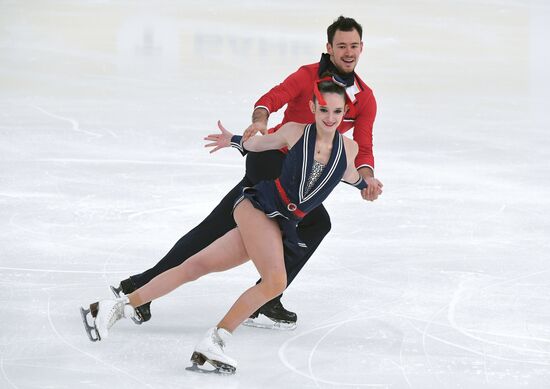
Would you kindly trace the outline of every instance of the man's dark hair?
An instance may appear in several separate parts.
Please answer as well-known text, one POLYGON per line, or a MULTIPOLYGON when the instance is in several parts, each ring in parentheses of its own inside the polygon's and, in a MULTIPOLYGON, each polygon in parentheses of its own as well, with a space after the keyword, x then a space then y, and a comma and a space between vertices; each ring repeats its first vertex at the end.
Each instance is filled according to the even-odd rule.
POLYGON ((346 32, 356 30, 362 40, 362 26, 358 23, 352 18, 347 18, 343 16, 339 16, 339 18, 332 23, 327 29, 327 42, 332 45, 335 34, 337 30, 346 31, 346 32))

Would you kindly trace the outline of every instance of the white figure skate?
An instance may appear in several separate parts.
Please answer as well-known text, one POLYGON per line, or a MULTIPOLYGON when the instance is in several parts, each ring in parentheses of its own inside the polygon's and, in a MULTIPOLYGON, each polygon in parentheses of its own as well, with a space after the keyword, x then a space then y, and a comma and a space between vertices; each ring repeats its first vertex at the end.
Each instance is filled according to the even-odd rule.
POLYGON ((85 329, 91 341, 96 341, 104 339, 108 337, 109 331, 113 324, 122 318, 135 318, 135 309, 129 304, 129 300, 127 296, 120 297, 122 298, 103 300, 91 304, 88 309, 80 308, 85 329))
POLYGON ((237 361, 227 355, 224 351, 227 342, 233 335, 224 329, 215 327, 208 330, 208 331, 203 338, 196 346, 191 358, 192 366, 185 369, 192 371, 205 373, 234 374, 237 367, 237 361), (214 367, 214 370, 209 370, 202 368, 197 367, 199 366, 203 366, 207 362, 214 367))

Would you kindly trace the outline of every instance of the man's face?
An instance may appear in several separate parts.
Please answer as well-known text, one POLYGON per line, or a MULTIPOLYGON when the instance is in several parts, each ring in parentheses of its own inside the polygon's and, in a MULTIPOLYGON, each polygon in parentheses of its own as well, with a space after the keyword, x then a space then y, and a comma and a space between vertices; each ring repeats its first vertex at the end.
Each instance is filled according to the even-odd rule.
POLYGON ((343 31, 337 30, 335 33, 332 44, 327 42, 327 52, 330 56, 331 60, 338 70, 340 72, 344 74, 353 72, 356 66, 363 47, 363 43, 360 38, 359 34, 355 29, 351 31, 343 31))

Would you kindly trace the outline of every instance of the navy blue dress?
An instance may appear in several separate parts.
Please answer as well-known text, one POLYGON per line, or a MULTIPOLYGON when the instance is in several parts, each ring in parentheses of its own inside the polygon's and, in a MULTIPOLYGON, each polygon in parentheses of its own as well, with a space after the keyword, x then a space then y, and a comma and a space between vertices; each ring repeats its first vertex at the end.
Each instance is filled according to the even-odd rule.
MULTIPOLYGON (((330 158, 321 175, 307 193, 306 191, 306 183, 312 169, 315 154, 316 124, 307 124, 304 130, 304 134, 289 151, 283 163, 281 174, 278 179, 262 181, 252 187, 244 187, 241 194, 235 201, 234 208, 245 198, 250 200, 254 207, 264 212, 267 216, 276 220, 280 226, 283 236, 283 242, 286 248, 295 251, 307 246, 299 239, 296 226, 304 216, 323 202, 341 180, 347 167, 347 163, 343 139, 341 133, 335 132, 330 158)), ((237 148, 244 153, 245 151, 240 144, 241 137, 235 135, 232 140, 232 146, 237 148)))

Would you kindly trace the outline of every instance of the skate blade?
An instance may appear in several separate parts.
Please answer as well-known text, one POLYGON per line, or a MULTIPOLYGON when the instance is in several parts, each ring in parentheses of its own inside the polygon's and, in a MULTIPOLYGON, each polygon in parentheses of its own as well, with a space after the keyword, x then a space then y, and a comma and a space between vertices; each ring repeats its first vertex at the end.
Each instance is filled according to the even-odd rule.
POLYGON ((262 314, 261 314, 256 318, 249 318, 245 320, 242 324, 249 327, 277 330, 286 331, 290 331, 294 330, 297 326, 297 322, 279 321, 275 321, 262 314))
POLYGON ((112 292, 117 298, 121 297, 122 292, 122 288, 121 287, 117 288, 116 287, 111 285, 110 288, 112 292))
POLYGON ((95 325, 91 326, 88 321, 88 314, 92 314, 90 309, 85 309, 81 306, 80 310, 85 330, 90 340, 90 341, 95 342, 101 340, 99 333, 95 327, 95 325))
POLYGON ((138 317, 132 317, 131 320, 137 325, 142 325, 143 323, 143 321, 140 316, 138 311, 136 309, 136 316, 138 317))
MULTIPOLYGON (((121 295, 124 296, 124 294, 122 291, 122 287, 117 288, 111 285, 110 288, 113 294, 118 298, 122 297, 121 296, 121 295)), ((140 325, 144 322, 140 314, 139 315, 139 311, 136 310, 136 317, 132 317, 131 319, 136 325, 140 325)))
POLYGON ((191 358, 192 366, 184 368, 185 370, 197 373, 208 374, 229 375, 233 375, 236 371, 236 367, 217 361, 208 359, 207 357, 200 353, 194 352, 191 358), (208 367, 212 368, 200 367, 199 366, 204 366, 207 361, 208 363, 208 367))

